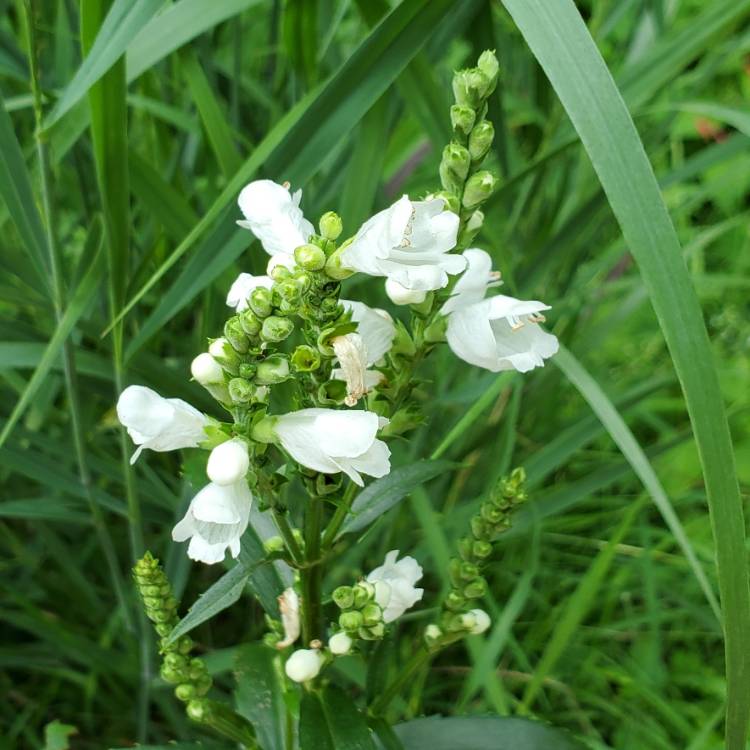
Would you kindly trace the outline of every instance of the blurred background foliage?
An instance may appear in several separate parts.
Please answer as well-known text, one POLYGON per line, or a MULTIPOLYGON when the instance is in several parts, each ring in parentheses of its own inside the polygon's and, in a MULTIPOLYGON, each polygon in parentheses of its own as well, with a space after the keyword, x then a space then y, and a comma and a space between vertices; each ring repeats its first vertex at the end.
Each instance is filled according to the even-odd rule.
MULTIPOLYGON (((137 382, 210 411, 213 402, 189 377, 188 364, 226 319, 225 293, 238 271, 262 273, 267 257, 249 233, 236 229, 235 194, 253 175, 293 181, 311 221, 330 208, 341 212, 347 233, 406 191, 415 198, 435 189, 441 149, 449 139, 450 76, 486 48, 496 48, 503 75, 489 112, 498 133, 490 164, 502 178, 479 241, 503 271, 506 292, 551 303, 549 324, 571 353, 524 377, 495 375, 468 367, 443 350, 422 371, 427 425, 393 448, 398 466, 431 454, 457 424, 441 455, 460 464, 416 491, 357 544, 344 549, 326 585, 333 588, 397 547, 421 559, 433 598, 447 585, 447 558, 486 491, 512 466, 523 465, 529 476, 531 499, 490 565, 492 631, 447 652, 415 681, 396 715, 528 713, 568 729, 592 748, 719 750, 725 687, 721 625, 694 572, 701 567, 715 590, 712 540, 700 468, 681 391, 648 297, 601 187, 554 92, 506 11, 497 2, 402 2, 403 27, 378 27, 387 0, 188 0, 114 3, 122 14, 97 54, 121 60, 101 79, 75 76, 108 8, 105 0, 38 1, 35 34, 29 34, 22 0, 4 0, 0 32, 1 143, 0 408, 5 425, 0 440, 0 723, 5 747, 45 748, 45 727, 56 720, 73 726, 72 747, 97 748, 189 738, 195 733, 165 684, 156 677, 127 570, 145 546, 161 558, 186 608, 223 571, 190 563, 168 534, 195 489, 177 454, 152 454, 128 468, 113 408, 121 384, 137 382), (613 439, 616 422, 598 419, 589 405, 610 400, 653 466, 685 537, 681 546, 613 439), (45 163, 59 267, 57 295, 39 217, 45 163), (28 44, 36 46, 44 126, 41 151, 36 143, 28 44), (114 334, 101 335, 126 301, 136 301, 114 334)), ((635 119, 679 235, 708 326, 735 443, 741 490, 750 485, 750 325, 748 321, 750 174, 750 3, 737 0, 591 0, 577 4, 635 119)), ((229 689, 235 644, 264 633, 263 610, 248 596, 194 633, 220 688, 229 689)), ((381 658, 396 662, 412 649, 418 611, 404 618, 398 645, 388 644, 381 658)), ((353 658, 340 661, 342 676, 355 695, 364 688, 362 663, 353 658)), ((355 279, 346 293, 384 304, 381 284, 355 279)), ((69 732, 54 723, 47 742, 69 732)))

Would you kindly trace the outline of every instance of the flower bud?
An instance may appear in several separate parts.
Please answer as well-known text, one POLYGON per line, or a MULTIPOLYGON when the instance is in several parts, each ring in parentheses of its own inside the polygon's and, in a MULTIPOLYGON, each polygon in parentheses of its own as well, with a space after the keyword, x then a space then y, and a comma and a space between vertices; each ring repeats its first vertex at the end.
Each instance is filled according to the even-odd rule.
POLYGON ((207 465, 207 476, 213 482, 220 485, 230 485, 243 478, 249 469, 249 455, 247 445, 243 440, 236 438, 220 444, 211 451, 207 465))
POLYGON ((270 537, 263 542, 263 546, 266 553, 271 554, 280 552, 284 550, 285 545, 282 537, 277 535, 270 537))
POLYGON ((450 113, 451 123, 454 130, 461 135, 465 137, 469 135, 474 125, 476 117, 476 113, 474 109, 466 105, 455 104, 451 106, 450 113))
POLYGON ((272 292, 282 301, 294 306, 298 306, 300 301, 302 290, 293 276, 274 285, 272 292))
POLYGON ((199 677, 195 683, 196 693, 200 696, 205 695, 210 689, 212 685, 213 681, 209 674, 204 674, 200 677, 199 677))
POLYGON ((442 185, 445 190, 456 193, 460 193, 463 184, 468 174, 471 162, 471 158, 468 149, 454 142, 452 142, 445 147, 439 169, 440 176, 442 185))
POLYGON ((373 602, 366 605, 362 610, 362 614, 364 626, 369 627, 373 626, 382 621, 382 610, 378 605, 373 602))
POLYGON ((334 211, 329 211, 322 216, 319 222, 319 228, 321 236, 330 241, 334 241, 340 236, 343 229, 342 219, 334 211))
POLYGON ((458 104, 467 105, 476 110, 482 103, 487 94, 491 91, 491 82, 485 73, 476 68, 456 72, 453 77, 452 86, 455 99, 458 104))
POLYGON ((375 586, 367 581, 361 581, 353 587, 354 605, 357 609, 361 609, 373 599, 375 595, 375 586))
POLYGON ((293 271, 281 263, 278 263, 273 265, 268 275, 276 282, 281 282, 289 279, 293 277, 293 271))
POLYGON ((385 290, 387 295, 392 302, 397 305, 403 305, 418 304, 424 301, 427 293, 425 291, 413 290, 408 289, 393 279, 387 278, 385 284, 385 290))
POLYGON ((287 675, 292 681, 300 683, 308 681, 315 678, 319 673, 323 662, 323 658, 319 651, 312 649, 298 649, 292 653, 285 665, 285 671, 287 675))
POLYGON ((424 423, 424 416, 420 407, 415 404, 410 404, 400 409, 391 416, 388 425, 380 430, 379 435, 382 437, 390 437, 403 434, 415 428, 424 423))
POLYGON ((230 379, 228 386, 228 390, 231 401, 236 404, 243 404, 250 403, 253 399, 255 389, 249 381, 239 377, 230 379))
POLYGON ((437 644, 441 640, 443 633, 441 629, 435 624, 429 624, 424 631, 424 638, 427 646, 431 647, 437 644))
POLYGON ((238 316, 234 316, 227 320, 224 326, 224 336, 230 344, 234 350, 241 354, 247 353, 250 343, 249 339, 243 330, 238 316))
POLYGON ((459 235, 457 243, 458 247, 466 247, 471 245, 482 227, 484 219, 484 213, 479 209, 475 209, 462 229, 459 235))
POLYGON ((285 317, 275 316, 269 316, 263 322, 261 333, 261 337, 264 341, 277 342, 281 341, 288 337, 292 332, 294 328, 294 324, 291 319, 285 317))
POLYGON ((187 702, 191 700, 196 697, 196 691, 194 685, 187 683, 178 685, 175 689, 175 695, 180 701, 187 702))
POLYGON ((249 308, 241 312, 238 316, 241 328, 246 335, 251 337, 255 337, 260 333, 261 327, 261 322, 254 312, 249 308))
POLYGON ((206 721, 209 714, 208 702, 205 700, 197 699, 195 700, 190 700, 186 707, 186 712, 189 718, 195 722, 202 723, 206 721))
POLYGON ((497 184, 497 180, 491 172, 484 170, 473 174, 467 181, 464 191, 462 203, 467 208, 474 208, 489 198, 495 189, 497 184))
POLYGON ((298 247, 294 251, 294 257, 297 264, 303 269, 307 271, 318 271, 323 269, 326 264, 326 256, 323 250, 315 245, 309 243, 298 247))
POLYGON ((503 509, 499 508, 491 501, 484 501, 480 508, 480 515, 487 523, 495 525, 501 522, 505 517, 506 513, 503 509))
POLYGON ((226 370, 232 374, 237 375, 240 362, 239 356, 226 338, 222 337, 211 342, 209 346, 209 354, 226 370))
POLYGON ((251 380, 254 376, 257 370, 255 363, 241 363, 239 367, 239 377, 247 380, 251 380))
POLYGON ((499 74, 499 63, 493 50, 485 50, 478 59, 477 67, 487 78, 489 83, 489 87, 485 95, 488 96, 495 88, 499 74))
POLYGON ((264 318, 270 315, 272 311, 272 291, 264 287, 256 287, 251 293, 248 302, 251 310, 260 318, 264 318))
POLYGON ((492 552, 492 546, 489 541, 481 540, 475 540, 472 546, 472 553, 475 558, 482 559, 489 557, 492 552))
POLYGON ((354 602, 354 596, 352 587, 348 586, 339 586, 332 592, 332 598, 337 606, 342 609, 348 609, 352 607, 354 602))
POLYGON ((385 626, 383 621, 372 626, 359 628, 358 633, 359 637, 365 640, 374 640, 381 639, 385 633, 385 626))
POLYGON ((488 152, 492 144, 494 137, 494 128, 493 123, 487 120, 483 120, 472 130, 469 139, 469 151, 472 161, 476 163, 482 160, 488 152))
POLYGON ((224 380, 224 373, 220 364, 208 353, 202 353, 195 358, 191 364, 191 373, 194 379, 208 391, 214 398, 223 403, 228 403, 230 400, 230 396, 224 380))
POLYGON ((486 594, 487 586, 483 578, 477 578, 477 579, 468 584, 463 590, 463 595, 468 599, 473 599, 480 598, 486 594))
POLYGON ((334 634, 329 640, 328 647, 332 654, 339 656, 346 655, 350 653, 353 643, 352 638, 344 632, 342 631, 334 634))
POLYGON ((442 316, 442 315, 435 318, 424 330, 424 340, 428 343, 438 343, 446 341, 447 321, 448 323, 447 316, 442 316))
POLYGON ((328 258, 325 264, 325 273, 331 278, 339 281, 348 278, 353 275, 354 271, 348 268, 342 264, 343 251, 346 249, 346 243, 332 253, 328 258))
POLYGON ((469 628, 471 633, 476 635, 484 633, 491 625, 491 618, 484 610, 478 609, 472 609, 466 614, 473 616, 474 620, 473 627, 469 628))
POLYGON ((316 370, 320 367, 321 360, 319 352, 309 345, 301 345, 296 347, 290 358, 292 366, 297 372, 311 372, 316 370))
POLYGON ((272 385, 283 382, 289 378, 289 361, 282 355, 274 355, 258 363, 256 375, 256 383, 263 385, 272 385))
POLYGON ((163 680, 171 684, 178 684, 184 679, 182 671, 178 669, 169 666, 165 661, 160 670, 160 674, 163 680))
POLYGON ((470 524, 473 536, 477 539, 491 541, 493 534, 493 530, 490 525, 485 522, 480 516, 475 516, 471 518, 470 524))
POLYGON ((343 612, 339 617, 338 623, 343 630, 351 632, 358 630, 362 626, 363 622, 362 614, 358 611, 349 611, 347 612, 343 612))
POLYGON ((456 612, 460 611, 466 606, 466 600, 460 593, 454 590, 451 590, 446 597, 445 604, 446 609, 456 612))

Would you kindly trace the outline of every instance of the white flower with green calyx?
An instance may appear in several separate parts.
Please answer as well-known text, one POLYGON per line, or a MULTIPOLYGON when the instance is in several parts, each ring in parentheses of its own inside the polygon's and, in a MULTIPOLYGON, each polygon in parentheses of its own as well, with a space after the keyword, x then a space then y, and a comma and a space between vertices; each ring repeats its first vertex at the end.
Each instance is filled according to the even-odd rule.
POLYGON ((397 619, 408 609, 422 599, 423 589, 414 587, 416 583, 422 578, 423 572, 421 567, 414 558, 407 556, 398 561, 399 550, 394 550, 387 553, 383 564, 375 569, 365 579, 375 587, 375 601, 383 611, 383 622, 389 623, 397 619))
POLYGON ((177 523, 172 532, 172 539, 178 543, 190 539, 188 555, 191 559, 209 564, 220 562, 224 559, 227 549, 235 559, 240 553, 240 540, 247 527, 253 498, 244 477, 232 484, 209 483, 194 497, 183 519, 177 523))
POLYGON ((271 257, 267 271, 270 276, 274 266, 281 264, 291 268, 294 264, 294 249, 306 244, 314 231, 313 225, 305 219, 299 206, 303 192, 299 190, 292 194, 287 183, 280 185, 270 180, 256 180, 244 187, 238 198, 238 204, 245 218, 237 222, 239 226, 250 230, 260 241, 263 247, 271 257))
POLYGON ((341 631, 331 636, 328 643, 328 647, 332 654, 339 656, 348 655, 351 651, 353 644, 353 640, 345 631, 341 631))
POLYGON ((544 360, 558 352, 559 345, 556 337, 544 331, 538 324, 545 320, 541 312, 551 308, 540 301, 522 301, 509 296, 499 295, 485 299, 486 290, 499 283, 499 278, 490 272, 491 263, 488 253, 473 247, 464 253, 468 262, 468 268, 457 284, 441 311, 447 318, 446 338, 450 347, 458 357, 469 363, 495 372, 513 369, 523 373, 545 364, 544 360))
POLYGON ((413 202, 405 195, 389 208, 376 214, 361 227, 352 242, 342 250, 340 261, 343 267, 373 276, 382 276, 395 281, 407 290, 427 292, 445 287, 448 283, 450 274, 461 273, 467 261, 459 255, 449 254, 456 244, 460 218, 453 212, 444 210, 445 203, 442 198, 413 202))
POLYGON ((300 614, 300 600, 298 595, 293 587, 289 587, 277 599, 281 616, 282 624, 284 631, 284 638, 276 644, 276 648, 280 650, 286 648, 294 643, 299 637, 301 631, 300 614))
POLYGON ((347 300, 341 300, 341 304, 352 314, 352 320, 358 324, 357 331, 332 338, 331 344, 340 366, 332 371, 332 378, 347 382, 347 394, 345 402, 348 406, 353 406, 374 387, 380 383, 383 376, 377 371, 368 369, 380 360, 391 348, 396 331, 392 318, 386 311, 369 307, 363 303, 347 300))
POLYGON ((342 411, 322 408, 309 408, 282 415, 265 418, 253 428, 253 438, 262 442, 280 442, 285 451, 298 463, 310 469, 328 474, 345 473, 360 487, 364 485, 362 474, 380 478, 390 473, 390 450, 382 440, 377 439, 377 431, 389 421, 369 411, 357 410, 342 411))
POLYGON ((241 273, 233 283, 227 295, 226 304, 239 312, 241 312, 249 308, 248 299, 251 293, 255 288, 260 287, 271 289, 274 281, 268 276, 264 275, 260 276, 256 276, 246 273, 241 273))
POLYGON ((119 397, 116 410, 120 423, 125 427, 134 443, 138 446, 130 461, 133 465, 144 449, 162 452, 185 448, 197 447, 207 438, 204 429, 209 423, 209 418, 183 400, 174 398, 170 399, 164 398, 148 387, 134 385, 126 388, 119 397))
POLYGON ((464 615, 469 632, 474 635, 478 635, 484 633, 491 626, 491 618, 483 609, 472 609, 464 615))
POLYGON ((249 457, 248 448, 245 442, 238 437, 221 443, 211 451, 207 465, 207 475, 212 482, 221 485, 230 485, 245 477, 249 469, 249 457))
POLYGON ((317 649, 298 649, 292 653, 285 663, 285 672, 290 679, 295 682, 300 683, 306 682, 315 678, 319 673, 324 661, 324 657, 317 649))

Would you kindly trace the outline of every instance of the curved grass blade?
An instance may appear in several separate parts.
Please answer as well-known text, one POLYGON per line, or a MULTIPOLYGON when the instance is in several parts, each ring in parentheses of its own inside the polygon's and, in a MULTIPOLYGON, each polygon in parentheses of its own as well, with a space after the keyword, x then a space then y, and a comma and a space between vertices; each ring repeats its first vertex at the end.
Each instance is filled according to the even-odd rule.
POLYGON ((744 647, 750 627, 750 606, 743 510, 737 482, 731 439, 711 349, 698 300, 682 257, 679 243, 650 164, 626 106, 577 9, 570 0, 502 0, 555 89, 587 151, 631 251, 638 264, 668 346, 683 389, 702 463, 716 551, 719 585, 723 609, 727 682, 727 712, 726 743, 729 750, 740 750, 745 747, 750 712, 750 652, 744 647))

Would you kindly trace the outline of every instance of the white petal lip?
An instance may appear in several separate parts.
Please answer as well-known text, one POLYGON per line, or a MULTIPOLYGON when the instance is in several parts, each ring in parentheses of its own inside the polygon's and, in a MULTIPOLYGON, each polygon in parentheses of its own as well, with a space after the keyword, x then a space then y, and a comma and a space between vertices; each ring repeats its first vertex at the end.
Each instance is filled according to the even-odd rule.
POLYGON ((256 180, 244 187, 238 198, 238 204, 245 218, 239 225, 250 230, 257 236, 267 253, 272 256, 279 253, 292 254, 295 248, 306 243, 314 231, 312 224, 305 219, 299 207, 301 191, 291 194, 288 188, 269 180, 256 180))
POLYGON ((240 273, 228 292, 226 303, 229 307, 235 308, 238 313, 248 308, 248 299, 252 291, 257 287, 272 288, 273 280, 267 276, 256 276, 246 273, 240 273))
POLYGON ((357 332, 363 339, 367 352, 367 365, 371 366, 381 359, 390 349, 396 334, 396 328, 392 318, 385 310, 370 307, 361 302, 341 299, 341 303, 345 309, 352 313, 352 318, 358 325, 357 332))
POLYGON ((132 439, 139 447, 130 462, 134 463, 141 451, 146 448, 160 452, 192 447, 197 447, 206 437, 204 428, 209 422, 208 418, 182 399, 166 399, 151 389, 143 386, 134 385, 126 388, 120 395, 117 405, 118 419, 126 428, 132 439))
POLYGON ((423 597, 423 589, 414 586, 421 578, 423 573, 422 569, 414 558, 407 556, 398 561, 399 550, 392 550, 386 556, 383 564, 375 569, 368 575, 366 580, 375 585, 377 602, 383 609, 383 618, 386 623, 393 622, 423 597))
POLYGON ((452 291, 451 296, 440 311, 445 315, 458 309, 475 303, 484 299, 486 293, 489 288, 500 285, 499 274, 492 273, 492 260, 488 253, 478 248, 470 248, 462 253, 467 262, 466 269, 457 282, 452 291))

